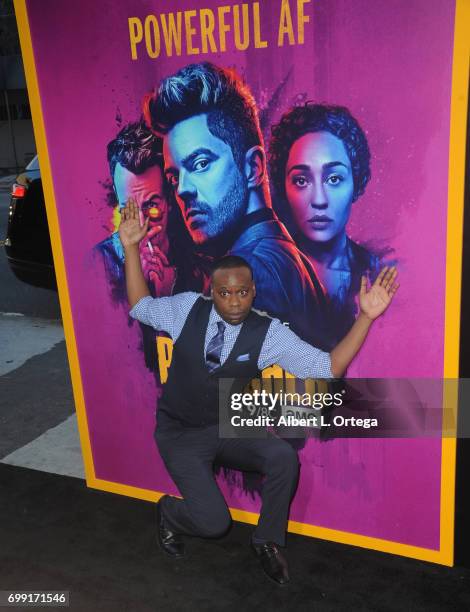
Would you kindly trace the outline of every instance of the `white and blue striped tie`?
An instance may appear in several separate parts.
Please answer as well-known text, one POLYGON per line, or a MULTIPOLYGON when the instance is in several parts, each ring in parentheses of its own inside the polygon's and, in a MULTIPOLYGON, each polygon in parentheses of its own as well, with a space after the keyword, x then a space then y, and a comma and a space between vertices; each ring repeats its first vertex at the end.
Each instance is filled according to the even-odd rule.
POLYGON ((211 373, 217 368, 221 365, 220 359, 224 343, 224 339, 225 325, 222 321, 217 322, 218 330, 217 334, 215 334, 208 344, 206 355, 206 363, 208 368, 211 373))

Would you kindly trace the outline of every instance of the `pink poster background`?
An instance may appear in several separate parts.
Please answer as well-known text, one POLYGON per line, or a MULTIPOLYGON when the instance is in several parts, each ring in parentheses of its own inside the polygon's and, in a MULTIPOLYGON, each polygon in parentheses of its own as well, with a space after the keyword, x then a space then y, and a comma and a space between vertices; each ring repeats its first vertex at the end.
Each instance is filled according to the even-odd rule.
MULTIPOLYGON (((310 18, 303 45, 276 47, 280 0, 260 0, 261 28, 269 48, 238 52, 229 45, 227 52, 150 60, 141 47, 138 61, 131 61, 127 18, 172 11, 216 7, 225 3, 209 0, 201 4, 195 0, 154 1, 28 0, 28 9, 63 247, 96 476, 100 479, 153 490, 173 493, 177 492, 162 463, 154 443, 155 381, 143 364, 138 325, 129 325, 125 308, 112 303, 102 267, 89 257, 93 247, 110 233, 110 212, 101 183, 109 177, 105 147, 120 129, 117 116, 125 123, 139 119, 141 97, 165 76, 190 62, 209 60, 224 66, 234 66, 245 77, 261 107, 284 77, 292 70, 279 105, 285 111, 299 93, 317 101, 347 106, 366 132, 372 155, 372 178, 364 195, 354 204, 348 232, 353 239, 395 248, 402 282, 393 307, 376 324, 348 375, 367 377, 442 377, 443 365, 448 147, 453 35, 454 3, 448 0, 316 0, 304 6, 310 18)), ((434 549, 439 548, 440 440, 335 440, 324 443, 311 440, 301 452, 301 481, 289 515, 292 520, 434 549)), ((251 499, 238 489, 230 491, 222 481, 229 506, 259 511, 259 498, 251 499)))

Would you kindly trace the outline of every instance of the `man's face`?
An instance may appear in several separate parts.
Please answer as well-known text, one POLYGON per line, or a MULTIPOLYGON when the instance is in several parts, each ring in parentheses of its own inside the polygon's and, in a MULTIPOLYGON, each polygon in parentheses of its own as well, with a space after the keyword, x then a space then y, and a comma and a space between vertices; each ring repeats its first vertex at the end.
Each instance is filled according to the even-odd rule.
POLYGON ((120 209, 125 206, 129 198, 133 198, 137 203, 139 210, 140 222, 143 224, 147 216, 150 218, 149 229, 160 225, 161 229, 158 235, 165 236, 168 222, 168 203, 164 196, 163 185, 163 173, 159 166, 153 166, 149 168, 141 174, 136 175, 126 169, 118 163, 115 168, 114 177, 114 185, 119 204, 120 209))
POLYGON ((248 201, 247 181, 236 164, 230 146, 210 133, 207 124, 207 116, 203 114, 191 117, 176 124, 164 138, 165 175, 173 187, 175 195, 187 228, 194 242, 200 245, 220 236, 239 222, 246 212, 248 201))
POLYGON ((344 233, 350 215, 354 189, 354 185, 351 164, 342 140, 327 132, 316 132, 306 134, 295 141, 290 150, 286 168, 285 185, 286 195, 295 223, 302 234, 308 239, 314 242, 326 242, 344 233))
POLYGON ((249 269, 245 267, 238 267, 230 269, 220 269, 215 271, 212 277, 212 289, 211 293, 215 308, 220 316, 228 323, 232 325, 238 325, 248 316, 254 299, 256 294, 255 286, 249 269))

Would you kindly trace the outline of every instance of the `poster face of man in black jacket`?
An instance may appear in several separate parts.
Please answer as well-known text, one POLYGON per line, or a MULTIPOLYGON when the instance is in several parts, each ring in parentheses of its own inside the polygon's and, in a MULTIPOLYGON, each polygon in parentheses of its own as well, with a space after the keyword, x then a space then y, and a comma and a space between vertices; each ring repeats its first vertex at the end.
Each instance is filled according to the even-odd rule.
POLYGON ((241 256, 251 265, 257 290, 254 306, 290 324, 292 329, 321 348, 328 348, 326 339, 322 337, 325 297, 312 267, 297 247, 272 210, 263 143, 256 104, 250 91, 235 72, 206 63, 188 65, 174 75, 167 78, 144 100, 144 116, 151 129, 163 137, 164 170, 182 214, 187 229, 196 248, 215 257, 230 254, 241 256))

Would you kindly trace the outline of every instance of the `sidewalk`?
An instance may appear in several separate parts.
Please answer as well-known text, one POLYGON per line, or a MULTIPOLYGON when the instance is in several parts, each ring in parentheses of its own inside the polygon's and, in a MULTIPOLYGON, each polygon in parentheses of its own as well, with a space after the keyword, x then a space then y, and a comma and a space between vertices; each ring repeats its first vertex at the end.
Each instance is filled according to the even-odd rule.
POLYGON ((74 476, 83 477, 83 464, 76 426, 75 412, 62 325, 60 321, 29 317, 18 314, 0 313, 0 424, 1 428, 0 445, 0 462, 74 476))

